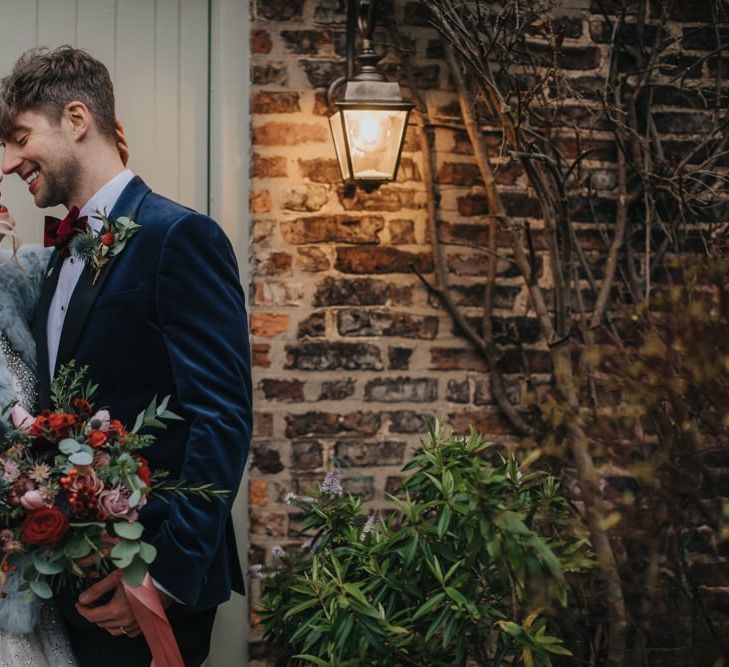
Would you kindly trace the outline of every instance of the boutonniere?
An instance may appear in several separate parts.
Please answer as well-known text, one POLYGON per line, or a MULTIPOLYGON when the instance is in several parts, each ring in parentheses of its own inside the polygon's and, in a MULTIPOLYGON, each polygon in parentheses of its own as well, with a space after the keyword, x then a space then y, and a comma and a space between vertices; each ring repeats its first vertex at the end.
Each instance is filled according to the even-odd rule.
POLYGON ((110 259, 123 251, 127 242, 140 228, 131 217, 125 216, 117 218, 112 218, 97 210, 93 217, 102 222, 102 228, 97 232, 88 225, 86 231, 75 236, 71 242, 71 254, 91 266, 94 271, 94 277, 91 284, 95 284, 101 272, 110 259))

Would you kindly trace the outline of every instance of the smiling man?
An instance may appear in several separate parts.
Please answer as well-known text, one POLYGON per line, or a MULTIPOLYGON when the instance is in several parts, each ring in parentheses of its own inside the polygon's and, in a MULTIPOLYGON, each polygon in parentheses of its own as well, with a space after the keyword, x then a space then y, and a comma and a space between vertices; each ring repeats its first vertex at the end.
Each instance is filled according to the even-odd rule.
MULTIPOLYGON (((244 300, 232 247, 219 226, 209 218, 159 196, 123 166, 117 149, 113 89, 106 67, 83 51, 63 46, 55 50, 33 50, 23 55, 0 85, 0 138, 4 144, 2 172, 22 177, 39 208, 61 204, 69 208, 69 222, 99 230, 101 223, 92 217, 96 211, 107 212, 112 221, 127 215, 140 229, 98 273, 68 250, 67 240, 58 239, 50 262, 35 322, 40 407, 49 407, 49 385, 58 367, 72 359, 91 368, 91 379, 101 386, 96 400, 129 425, 154 396, 171 395, 170 408, 185 419, 171 424, 147 451, 152 469, 169 471, 172 477, 189 483, 208 482, 231 492, 224 502, 175 497, 170 503, 152 500, 140 512, 146 538, 158 551, 150 572, 165 604, 186 665, 199 665, 206 659, 216 608, 233 590, 244 591, 229 512, 244 469, 251 432, 251 397, 249 348, 244 300)), ((149 665, 150 656, 115 572, 78 596, 71 589, 63 591, 59 603, 80 665, 149 665)))

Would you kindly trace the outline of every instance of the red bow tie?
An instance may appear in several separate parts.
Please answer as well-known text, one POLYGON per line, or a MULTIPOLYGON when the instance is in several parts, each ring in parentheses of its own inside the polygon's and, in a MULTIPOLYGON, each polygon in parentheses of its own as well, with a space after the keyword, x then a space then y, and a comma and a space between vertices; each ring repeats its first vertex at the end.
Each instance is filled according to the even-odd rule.
POLYGON ((61 220, 51 216, 46 216, 45 220, 44 235, 44 246, 49 247, 53 246, 59 251, 64 258, 69 256, 69 245, 70 241, 76 233, 85 231, 87 226, 87 216, 79 217, 79 207, 73 206, 69 211, 66 217, 61 220))

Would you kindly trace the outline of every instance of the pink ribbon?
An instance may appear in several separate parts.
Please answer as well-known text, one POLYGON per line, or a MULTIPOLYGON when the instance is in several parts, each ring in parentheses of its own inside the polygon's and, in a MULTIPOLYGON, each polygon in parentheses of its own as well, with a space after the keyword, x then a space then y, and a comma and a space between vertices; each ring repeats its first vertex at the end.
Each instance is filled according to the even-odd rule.
POLYGON ((150 649, 153 658, 150 667, 184 667, 184 662, 158 593, 148 573, 140 586, 134 588, 123 582, 124 591, 137 621, 150 649))

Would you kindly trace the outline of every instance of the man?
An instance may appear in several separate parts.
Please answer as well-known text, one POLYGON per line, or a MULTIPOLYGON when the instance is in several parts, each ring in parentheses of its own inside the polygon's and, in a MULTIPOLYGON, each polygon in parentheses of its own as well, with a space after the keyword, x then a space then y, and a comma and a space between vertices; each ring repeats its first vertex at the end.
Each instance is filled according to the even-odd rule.
MULTIPOLYGON (((249 350, 244 299, 231 246, 220 227, 209 218, 159 196, 123 166, 116 145, 114 94, 107 68, 85 52, 65 46, 54 50, 32 50, 23 55, 0 85, 0 138, 4 143, 3 173, 20 175, 40 208, 62 204, 74 215, 76 206, 96 231, 102 223, 90 216, 106 211, 112 221, 127 216, 140 226, 123 249, 99 270, 72 253, 56 228, 47 229, 47 235, 56 235, 57 247, 50 260, 35 323, 41 407, 48 407, 50 382, 57 368, 72 359, 89 366, 92 379, 100 385, 96 405, 107 407, 128 426, 153 397, 171 395, 169 408, 185 419, 169 423, 145 454, 153 470, 163 470, 188 483, 210 482, 231 492, 224 502, 190 497, 151 501, 140 512, 146 538, 158 551, 149 572, 164 602, 186 665, 199 665, 207 655, 216 606, 230 597, 231 590, 244 591, 229 511, 243 472, 251 431, 251 396, 249 350)), ((149 665, 150 655, 124 595, 117 571, 78 595, 67 589, 60 595, 60 605, 78 661, 82 665, 149 665)), ((112 249, 117 241, 113 233, 99 240, 112 249)))

